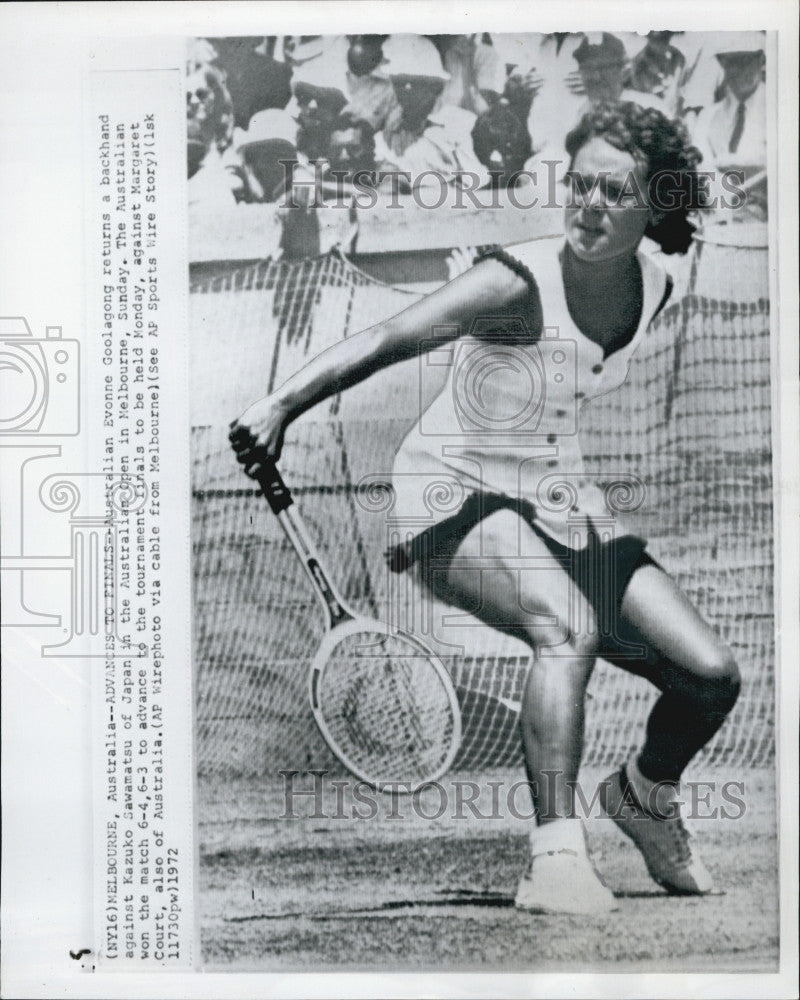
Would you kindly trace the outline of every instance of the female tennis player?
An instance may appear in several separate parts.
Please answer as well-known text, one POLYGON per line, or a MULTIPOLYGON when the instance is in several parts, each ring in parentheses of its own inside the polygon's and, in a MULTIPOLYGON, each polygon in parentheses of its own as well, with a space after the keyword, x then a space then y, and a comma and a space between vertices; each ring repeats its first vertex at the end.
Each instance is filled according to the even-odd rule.
POLYGON ((437 435, 413 427, 398 451, 394 467, 395 515, 431 515, 419 487, 421 471, 433 481, 458 483, 466 498, 458 510, 443 513, 423 535, 389 553, 394 570, 410 569, 440 598, 525 641, 534 653, 521 708, 521 735, 536 815, 531 831, 532 861, 517 890, 516 906, 538 912, 598 913, 618 905, 588 857, 582 820, 575 813, 573 795, 583 748, 585 692, 597 655, 650 680, 661 693, 648 719, 644 746, 601 785, 599 801, 640 850, 652 877, 672 894, 705 894, 713 881, 694 850, 677 803, 677 784, 687 764, 719 729, 738 696, 739 676, 732 654, 667 574, 646 552, 646 542, 629 533, 619 517, 611 538, 596 531, 599 518, 608 523, 607 493, 585 475, 574 419, 583 403, 624 383, 632 354, 669 296, 671 282, 639 245, 646 234, 667 253, 686 253, 692 237, 685 196, 696 190, 697 153, 680 124, 629 102, 591 109, 566 139, 572 189, 565 211, 566 239, 524 242, 483 255, 468 271, 397 315, 333 346, 240 417, 236 428, 249 431, 250 445, 239 445, 238 459, 252 477, 265 457, 278 458, 287 424, 314 404, 363 380, 385 366, 430 349, 437 336, 456 341, 449 381, 420 420, 437 435), (652 195, 663 177, 671 179, 671 200, 652 195), (535 395, 536 372, 544 373, 542 392, 535 395))

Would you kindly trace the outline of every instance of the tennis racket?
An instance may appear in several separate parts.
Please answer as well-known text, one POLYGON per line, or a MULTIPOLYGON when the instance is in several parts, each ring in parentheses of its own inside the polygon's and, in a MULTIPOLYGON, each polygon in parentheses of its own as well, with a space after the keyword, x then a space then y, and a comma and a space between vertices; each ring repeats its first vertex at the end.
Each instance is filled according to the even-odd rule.
POLYGON ((354 775, 379 790, 411 792, 445 774, 455 758, 461 740, 461 715, 453 683, 440 658, 416 637, 351 610, 340 595, 311 540, 290 493, 274 463, 265 462, 257 478, 262 491, 304 567, 324 614, 325 634, 310 667, 309 690, 310 705, 320 733, 336 756, 354 775))

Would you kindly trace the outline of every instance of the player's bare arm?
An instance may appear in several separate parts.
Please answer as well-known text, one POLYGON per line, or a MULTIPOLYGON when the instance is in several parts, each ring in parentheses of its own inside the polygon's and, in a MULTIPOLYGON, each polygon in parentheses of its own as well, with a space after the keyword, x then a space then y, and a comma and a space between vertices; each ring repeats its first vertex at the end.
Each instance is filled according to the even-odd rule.
MULTIPOLYGON (((385 367, 411 357, 432 346, 432 334, 435 328, 442 329, 441 342, 454 339, 466 332, 476 314, 500 316, 510 314, 530 295, 531 288, 522 278, 497 260, 487 259, 393 317, 335 344, 309 362, 274 393, 255 402, 233 423, 232 438, 236 435, 237 457, 250 476, 256 477, 261 467, 253 458, 278 460, 286 427, 301 414, 326 398, 358 383, 385 367)), ((535 302, 527 305, 527 315, 536 314, 535 302)))

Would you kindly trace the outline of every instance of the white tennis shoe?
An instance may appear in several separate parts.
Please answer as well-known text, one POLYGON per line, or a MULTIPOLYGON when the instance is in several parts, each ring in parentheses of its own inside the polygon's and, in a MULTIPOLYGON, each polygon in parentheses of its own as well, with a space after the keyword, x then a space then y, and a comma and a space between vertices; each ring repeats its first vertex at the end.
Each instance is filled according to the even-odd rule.
POLYGON ((571 914, 588 915, 605 913, 618 909, 619 905, 613 894, 602 882, 586 854, 565 847, 534 855, 529 869, 521 879, 515 899, 515 907, 531 912, 546 914, 571 914))
POLYGON ((632 840, 643 856, 649 873, 653 880, 674 895, 704 895, 714 890, 712 877, 692 848, 691 837, 681 818, 679 804, 675 802, 674 815, 667 818, 656 817, 642 807, 629 783, 625 767, 613 774, 601 785, 600 798, 602 807, 624 834, 632 840))

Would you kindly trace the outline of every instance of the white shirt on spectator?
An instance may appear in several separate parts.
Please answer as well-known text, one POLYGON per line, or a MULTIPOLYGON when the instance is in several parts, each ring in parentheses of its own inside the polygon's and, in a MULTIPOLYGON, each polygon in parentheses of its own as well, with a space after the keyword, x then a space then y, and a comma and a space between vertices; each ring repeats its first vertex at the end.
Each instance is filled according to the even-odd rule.
MULTIPOLYGON (((762 82, 744 103, 744 122, 736 149, 731 152, 730 145, 736 124, 739 101, 731 93, 699 115, 693 133, 693 140, 704 156, 699 169, 719 173, 731 170, 740 173, 736 183, 745 182, 747 195, 744 203, 733 212, 723 211, 722 217, 731 222, 767 221, 766 147, 766 112, 765 87, 762 82)), ((719 180, 711 186, 719 190, 719 180)))
POLYGON ((557 39, 551 35, 540 36, 535 63, 536 72, 544 79, 543 86, 533 99, 527 125, 534 151, 539 151, 554 144, 562 143, 566 133, 580 117, 580 110, 586 99, 577 63, 573 55, 585 37, 582 33, 568 34, 559 45, 557 39))
POLYGON ((485 109, 485 103, 480 96, 481 92, 488 90, 502 95, 505 84, 505 69, 500 57, 493 46, 484 44, 477 35, 459 37, 446 51, 442 61, 444 68, 450 75, 450 79, 446 81, 439 102, 440 107, 454 106, 478 113, 485 109))
POLYGON ((377 72, 358 77, 349 70, 347 74, 348 92, 348 103, 347 110, 357 118, 365 120, 376 130, 382 129, 387 123, 399 120, 402 114, 402 110, 396 98, 393 85, 389 79, 377 72))
POLYGON ((744 125, 735 151, 731 152, 729 146, 735 129, 739 100, 729 91, 724 98, 700 114, 693 132, 693 140, 703 154, 702 169, 727 168, 735 167, 759 169, 766 168, 766 110, 765 87, 762 82, 744 102, 744 125))
MULTIPOLYGON (((447 184, 457 183, 456 172, 471 172, 477 175, 481 186, 489 181, 489 175, 474 153, 471 134, 476 118, 474 114, 462 108, 447 106, 437 110, 428 117, 424 132, 406 145, 401 131, 392 136, 376 135, 376 160, 380 169, 404 171, 410 173, 412 187, 423 172, 433 171, 443 176, 447 184), (398 148, 403 152, 393 152, 398 148)), ((429 174, 419 181, 422 188, 440 188, 439 179, 429 174)))

